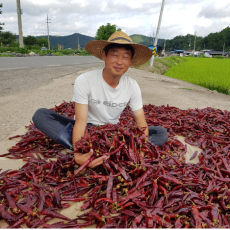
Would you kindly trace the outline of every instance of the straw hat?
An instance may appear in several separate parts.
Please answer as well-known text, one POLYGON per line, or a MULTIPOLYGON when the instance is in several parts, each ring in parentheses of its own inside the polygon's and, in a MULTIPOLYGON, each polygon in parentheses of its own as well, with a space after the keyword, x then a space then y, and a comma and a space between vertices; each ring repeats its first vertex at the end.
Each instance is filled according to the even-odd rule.
POLYGON ((132 46, 134 49, 134 55, 132 59, 132 66, 138 66, 143 64, 149 60, 152 56, 152 51, 147 47, 143 45, 135 43, 134 44, 132 40, 128 35, 121 31, 118 31, 114 33, 109 37, 108 41, 102 40, 95 40, 88 42, 85 46, 85 50, 87 51, 96 57, 102 60, 102 52, 104 48, 108 45, 112 43, 124 44, 128 44, 132 46))

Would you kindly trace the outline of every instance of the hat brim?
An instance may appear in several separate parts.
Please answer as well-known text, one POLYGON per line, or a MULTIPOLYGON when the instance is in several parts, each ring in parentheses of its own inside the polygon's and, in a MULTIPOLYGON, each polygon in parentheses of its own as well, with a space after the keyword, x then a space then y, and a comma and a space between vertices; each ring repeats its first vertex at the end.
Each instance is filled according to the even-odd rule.
POLYGON ((133 55, 131 66, 138 66, 143 64, 147 62, 152 56, 152 51, 147 47, 143 45, 135 43, 119 43, 111 42, 103 40, 95 40, 88 42, 85 46, 85 50, 89 52, 89 53, 102 60, 102 52, 104 48, 108 45, 113 43, 116 44, 126 44, 131 45, 134 49, 134 57, 133 55))

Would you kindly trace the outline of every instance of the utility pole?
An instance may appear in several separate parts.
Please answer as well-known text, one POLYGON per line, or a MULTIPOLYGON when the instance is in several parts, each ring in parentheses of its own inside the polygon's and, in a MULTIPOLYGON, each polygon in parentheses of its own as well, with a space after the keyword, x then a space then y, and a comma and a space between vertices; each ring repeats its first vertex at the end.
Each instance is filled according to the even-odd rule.
POLYGON ((166 40, 165 38, 164 47, 164 52, 166 48, 166 40))
POLYGON ((225 44, 224 42, 223 49, 223 55, 221 56, 225 56, 224 55, 225 44))
MULTIPOLYGON (((162 2, 160 14, 158 24, 157 30, 155 38, 153 48, 153 52, 154 50, 155 48, 156 50, 157 40, 158 42, 158 37, 160 29, 161 23, 163 12, 165 0, 162 0, 162 2)), ((152 68, 154 60, 154 56, 155 52, 152 56, 151 60, 150 61, 150 65, 152 68)))
POLYGON ((153 29, 153 43, 151 44, 154 44, 154 39, 155 33, 153 29))
POLYGON ((78 49, 80 52, 80 48, 79 39, 79 35, 78 37, 78 49))
POLYGON ((166 56, 165 55, 166 43, 166 38, 164 42, 164 47, 162 51, 162 55, 166 56))
POLYGON ((50 46, 49 33, 49 27, 48 23, 52 23, 48 21, 52 19, 48 19, 48 13, 47 16, 47 26, 48 40, 48 48, 50 51, 50 46))
POLYGON ((23 48, 24 47, 23 42, 23 37, 22 26, 22 22, 21 18, 22 10, 20 6, 20 0, 16 0, 17 6, 18 23, 19 39, 19 47, 23 48))
POLYGON ((154 41, 155 37, 154 39, 155 34, 153 30, 153 41, 152 45, 153 43, 153 48, 152 55, 154 56, 156 51, 156 47, 154 47, 154 41))
POLYGON ((195 51, 196 39, 196 30, 195 32, 194 44, 193 57, 195 56, 195 51))

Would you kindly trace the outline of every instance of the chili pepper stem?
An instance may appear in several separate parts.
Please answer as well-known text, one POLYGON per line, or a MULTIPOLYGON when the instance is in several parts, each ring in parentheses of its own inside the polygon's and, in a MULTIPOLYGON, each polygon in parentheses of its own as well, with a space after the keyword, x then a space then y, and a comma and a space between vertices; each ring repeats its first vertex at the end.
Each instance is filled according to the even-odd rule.
POLYGON ((165 215, 163 215, 162 218, 162 225, 163 227, 163 223, 164 221, 165 215))
POLYGON ((202 227, 205 228, 206 228, 207 224, 203 223, 202 222, 202 227))

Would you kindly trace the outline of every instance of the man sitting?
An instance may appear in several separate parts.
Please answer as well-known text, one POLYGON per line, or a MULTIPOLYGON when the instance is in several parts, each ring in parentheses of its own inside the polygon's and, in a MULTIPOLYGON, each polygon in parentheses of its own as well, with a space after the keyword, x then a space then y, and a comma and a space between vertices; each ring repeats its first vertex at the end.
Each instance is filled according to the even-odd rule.
MULTIPOLYGON (((86 126, 112 124, 118 124, 120 116, 127 104, 130 106, 137 126, 142 127, 147 127, 147 125, 144 114, 140 87, 134 79, 130 78, 125 75, 130 66, 138 66, 145 63, 151 58, 152 54, 151 50, 147 47, 143 45, 133 43, 131 38, 121 30, 111 35, 108 41, 97 40, 91 41, 86 44, 85 49, 96 57, 102 59, 105 64, 104 69, 99 69, 87 72, 77 77, 74 86, 74 91, 73 100, 75 103, 75 120, 63 116, 50 110, 44 108, 37 110, 32 119, 36 127, 53 140, 69 148, 75 148, 74 144, 83 136, 86 126)), ((168 137, 167 131, 163 127, 157 126, 152 126, 145 129, 145 134, 153 144, 160 146, 167 141, 168 137)), ((93 153, 92 148, 87 154, 75 153, 75 162, 81 165, 88 160, 93 153)), ((103 160, 109 158, 106 156, 96 158, 87 166, 93 168, 103 163, 103 160)))

